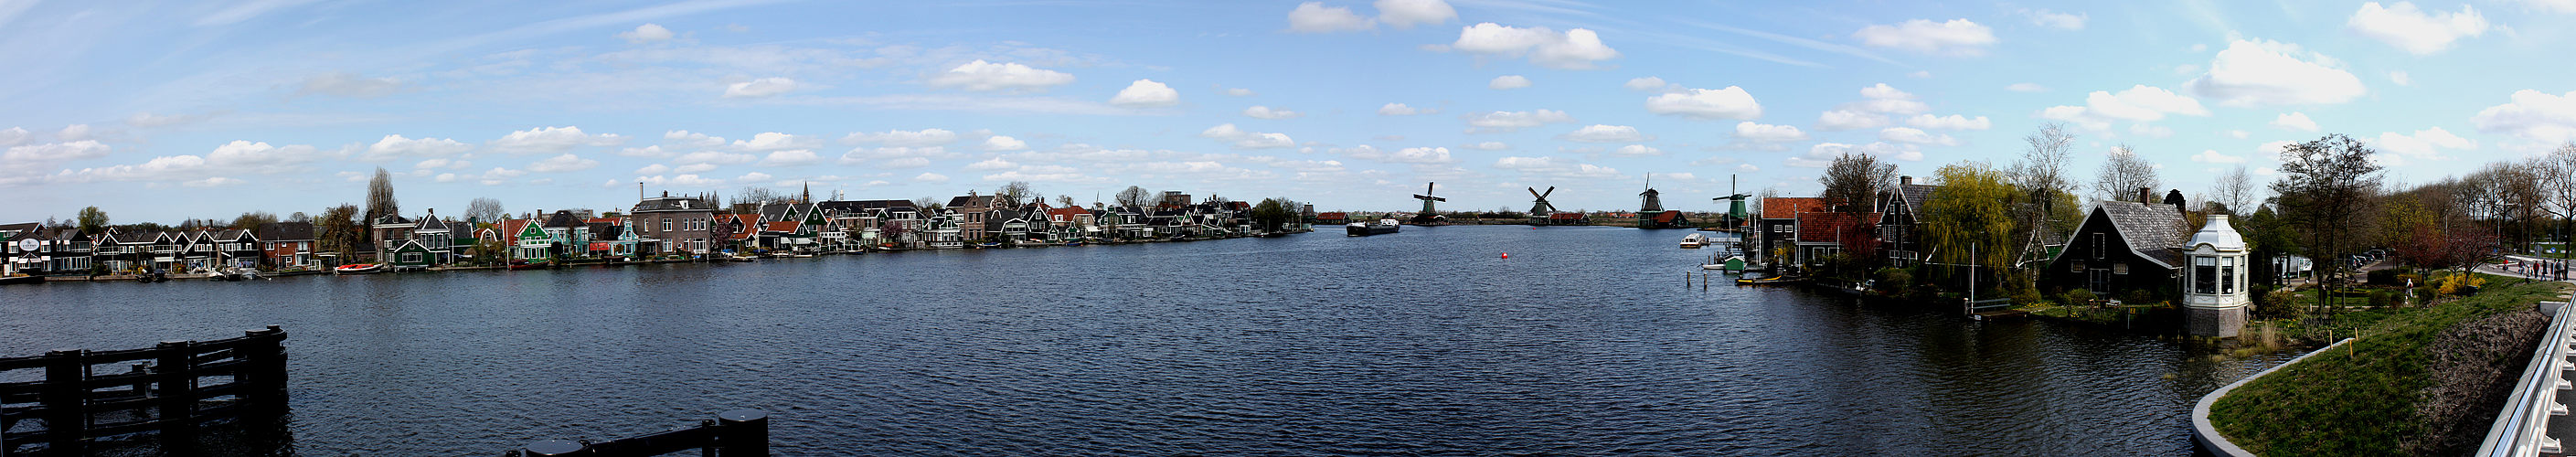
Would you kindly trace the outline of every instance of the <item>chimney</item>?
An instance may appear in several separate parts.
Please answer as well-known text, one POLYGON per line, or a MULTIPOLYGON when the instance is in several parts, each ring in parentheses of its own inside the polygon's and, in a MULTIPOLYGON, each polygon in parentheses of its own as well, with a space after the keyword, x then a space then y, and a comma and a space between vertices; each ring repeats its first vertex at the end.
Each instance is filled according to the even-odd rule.
POLYGON ((2147 187, 2142 187, 2138 189, 2138 199, 2137 201, 2143 204, 2153 202, 2152 189, 2147 187))
POLYGON ((1900 176, 1900 185, 1913 185, 1913 177, 1909 176, 1900 176))

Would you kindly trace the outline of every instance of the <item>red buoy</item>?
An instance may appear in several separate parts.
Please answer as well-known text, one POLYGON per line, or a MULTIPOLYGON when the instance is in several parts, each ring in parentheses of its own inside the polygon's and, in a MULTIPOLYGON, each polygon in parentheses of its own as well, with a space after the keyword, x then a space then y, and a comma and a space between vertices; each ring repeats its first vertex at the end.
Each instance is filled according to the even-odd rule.
POLYGON ((1500 257, 1503 259, 1507 259, 1511 257, 1509 255, 1506 251, 1505 253, 1502 253, 1500 257))

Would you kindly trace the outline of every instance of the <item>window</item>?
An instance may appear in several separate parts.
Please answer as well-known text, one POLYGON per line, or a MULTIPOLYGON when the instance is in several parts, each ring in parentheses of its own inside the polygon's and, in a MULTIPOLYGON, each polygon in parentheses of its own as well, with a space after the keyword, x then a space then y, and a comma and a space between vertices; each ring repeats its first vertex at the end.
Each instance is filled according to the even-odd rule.
POLYGON ((661 220, 662 225, 660 231, 667 232, 672 230, 671 219, 665 218, 661 220))
POLYGON ((2086 272, 2086 264, 2082 261, 2072 261, 2068 263, 2070 264, 2069 272, 2078 273, 2086 272))
POLYGON ((2236 257, 2228 257, 2220 259, 2220 267, 2218 275, 2218 280, 2220 284, 2220 293, 2227 294, 2231 294, 2235 293, 2237 281, 2236 276, 2236 257))
POLYGON ((2191 273, 2194 293, 2201 294, 2218 294, 2217 280, 2218 270, 2216 257, 2196 257, 2194 259, 2194 267, 2191 273))
POLYGON ((404 263, 422 263, 421 254, 417 253, 404 253, 400 255, 400 261, 404 263))
POLYGON ((2112 267, 2114 274, 2123 275, 2129 274, 2130 271, 2129 264, 2125 263, 2114 263, 2112 267))

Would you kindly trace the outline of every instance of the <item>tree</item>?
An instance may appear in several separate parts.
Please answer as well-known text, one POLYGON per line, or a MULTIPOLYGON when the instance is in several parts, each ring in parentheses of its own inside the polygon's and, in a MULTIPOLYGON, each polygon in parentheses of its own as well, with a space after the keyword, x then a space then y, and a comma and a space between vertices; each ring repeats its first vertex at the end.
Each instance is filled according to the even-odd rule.
POLYGON ((943 208, 943 204, 935 197, 930 197, 927 196, 914 199, 912 202, 915 208, 919 213, 925 215, 939 211, 943 208))
MULTIPOLYGON (((2330 291, 2342 280, 2343 255, 2353 249, 2355 243, 2351 231, 2381 180, 2380 167, 2370 159, 2375 152, 2362 142, 2341 134, 2330 134, 2320 139, 2287 147, 2281 153, 2281 177, 2269 186, 2280 196, 2283 209, 2292 224, 2304 227, 2309 241, 2305 251, 2321 270, 2320 284, 2330 291)), ((2320 305, 2327 305, 2332 293, 2319 293, 2320 305)))
POLYGON ((1281 230, 1287 222, 1297 217, 1297 211, 1293 209, 1297 204, 1283 197, 1266 198, 1255 205, 1250 214, 1251 218, 1262 230, 1273 231, 1281 230))
POLYGON ((1152 192, 1139 186, 1131 186, 1115 194, 1114 199, 1118 205, 1130 208, 1145 208, 1155 202, 1152 192))
POLYGON ((359 208, 349 204, 340 204, 326 209, 315 222, 317 249, 321 251, 338 253, 344 262, 353 261, 359 245, 365 243, 367 234, 366 226, 356 219, 360 214, 359 208))
POLYGON ((273 213, 257 211, 251 211, 236 217, 227 227, 246 230, 254 229, 264 224, 277 222, 278 218, 273 213))
POLYGON ((470 220, 480 222, 495 222, 505 218, 507 213, 502 204, 498 199, 486 197, 479 197, 470 201, 464 216, 470 220))
POLYGON ((298 211, 291 214, 285 219, 285 222, 291 222, 308 223, 312 222, 312 217, 306 213, 298 211))
POLYGON ((1936 262, 1954 265, 1973 264, 1982 267, 1978 272, 1988 274, 2011 271, 2011 263, 2019 253, 2015 249, 2016 220, 2007 208, 2020 192, 2007 182, 2008 174, 1981 162, 1965 162, 1941 167, 1935 173, 1942 185, 1927 198, 1922 207, 1922 232, 1936 262))
POLYGON ((110 224, 110 218, 104 211, 95 206, 88 206, 78 212, 75 219, 78 229, 82 234, 89 235, 100 233, 110 224))
POLYGON ((1819 181, 1824 187, 1821 197, 1834 211, 1857 215, 1870 212, 1877 207, 1877 200, 1882 191, 1891 187, 1896 175, 1897 167, 1891 163, 1880 162, 1874 155, 1845 153, 1832 161, 1819 181))
POLYGON ((1069 195, 1059 195, 1057 199, 1060 208, 1076 208, 1080 207, 1076 203, 1075 199, 1069 195))
POLYGON ((2010 172, 2011 183, 2025 194, 2038 195, 2036 191, 2045 189, 2073 193, 2073 184, 2066 174, 2065 168, 2071 160, 2071 148, 2076 136, 2067 132, 2063 124, 2051 123, 2041 125, 2038 131, 2024 138, 2027 146, 2021 159, 2010 172))
POLYGON ((756 186, 747 186, 730 201, 730 205, 759 205, 792 202, 795 198, 768 188, 756 186))
MULTIPOLYGON (((2563 236, 2569 232, 2567 224, 2576 223, 2576 142, 2566 142, 2550 153, 2533 159, 2536 166, 2532 168, 2540 175, 2545 193, 2545 205, 2553 210, 2562 225, 2557 234, 2563 236)), ((2562 258, 2574 254, 2562 248, 2562 258)))
POLYGON ((2112 149, 2107 155, 2107 161, 2098 172, 2094 186, 2103 199, 2154 204, 2153 195, 2142 195, 2139 189, 2151 189, 2162 185, 2153 164, 2137 155, 2132 148, 2124 144, 2112 149))
POLYGON ((1002 207, 1014 208, 1018 207, 1032 198, 1042 198, 1042 194, 1038 194, 1032 191, 1028 182, 1024 181, 1012 181, 994 190, 994 197, 1003 203, 1002 207))
MULTIPOLYGON (((373 178, 369 183, 364 218, 359 220, 360 225, 372 224, 385 217, 399 215, 400 211, 398 202, 395 197, 390 174, 383 167, 378 167, 373 178)), ((365 240, 368 234, 362 233, 360 239, 365 240)))
POLYGON ((2254 190, 2246 167, 2239 165, 2217 177, 2215 187, 2211 195, 2211 201, 2218 203, 2224 207, 2228 213, 2234 214, 2242 210, 2253 197, 2254 190))

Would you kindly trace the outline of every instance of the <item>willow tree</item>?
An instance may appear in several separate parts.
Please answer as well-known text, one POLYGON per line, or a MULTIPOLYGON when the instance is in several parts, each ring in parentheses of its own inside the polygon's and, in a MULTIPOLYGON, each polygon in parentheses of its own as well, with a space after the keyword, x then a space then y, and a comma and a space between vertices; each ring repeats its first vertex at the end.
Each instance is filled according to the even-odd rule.
POLYGON ((1981 162, 1966 162, 1942 166, 1934 173, 1940 184, 1923 203, 1920 226, 1935 263, 1957 266, 1976 265, 1979 274, 1994 275, 1999 278, 2012 271, 2011 265, 2017 254, 2015 236, 2017 223, 2008 205, 2021 193, 2009 182, 2006 173, 1981 162))

